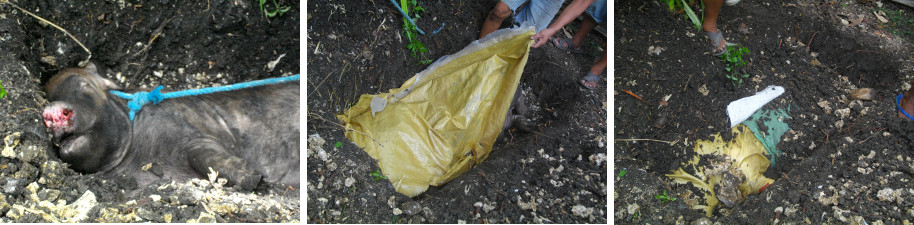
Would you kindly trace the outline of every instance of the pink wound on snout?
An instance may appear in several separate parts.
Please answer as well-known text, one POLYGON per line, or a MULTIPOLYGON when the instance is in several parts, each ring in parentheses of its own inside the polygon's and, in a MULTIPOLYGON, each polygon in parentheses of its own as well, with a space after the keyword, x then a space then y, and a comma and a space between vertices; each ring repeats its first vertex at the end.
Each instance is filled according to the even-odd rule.
POLYGON ((58 131, 62 128, 64 132, 72 126, 72 117, 75 115, 72 109, 61 107, 50 107, 43 112, 43 116, 46 127, 47 127, 53 131, 58 131))

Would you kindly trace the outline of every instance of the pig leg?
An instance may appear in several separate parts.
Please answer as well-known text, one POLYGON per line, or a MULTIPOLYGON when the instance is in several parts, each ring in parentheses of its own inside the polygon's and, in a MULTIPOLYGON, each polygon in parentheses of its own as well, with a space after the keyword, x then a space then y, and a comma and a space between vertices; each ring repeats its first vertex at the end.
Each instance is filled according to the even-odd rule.
POLYGON ((189 161, 192 168, 197 172, 204 175, 210 173, 209 168, 219 173, 219 177, 223 177, 227 179, 228 183, 243 191, 253 190, 260 182, 262 175, 249 167, 244 160, 236 156, 229 154, 222 145, 211 141, 205 141, 210 143, 195 146, 188 151, 189 161))

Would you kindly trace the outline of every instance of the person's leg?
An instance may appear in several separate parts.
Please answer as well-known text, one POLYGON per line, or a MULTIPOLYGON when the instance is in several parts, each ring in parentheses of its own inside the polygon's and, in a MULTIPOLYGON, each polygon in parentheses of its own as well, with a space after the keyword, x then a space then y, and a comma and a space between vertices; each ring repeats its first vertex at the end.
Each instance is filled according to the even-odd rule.
POLYGON ((704 20, 702 26, 703 30, 709 32, 717 32, 717 19, 723 3, 723 0, 702 0, 705 8, 704 16, 704 20))
POLYGON ((607 53, 605 50, 602 57, 598 59, 595 63, 591 68, 590 72, 596 75, 600 75, 606 67, 607 65, 607 53))
POLYGON ((607 65, 607 51, 604 51, 602 57, 597 60, 591 68, 588 74, 580 80, 580 83, 586 87, 592 89, 597 86, 601 79, 600 74, 602 74, 607 65))
POLYGON ((718 56, 726 52, 726 41, 722 34, 717 27, 717 20, 724 0, 702 0, 705 7, 704 18, 702 28, 707 33, 708 37, 711 41, 712 50, 711 51, 712 56, 718 56))
POLYGON ((578 30, 572 39, 573 46, 567 46, 573 48, 577 48, 581 47, 586 36, 589 33, 595 28, 597 24, 595 20, 589 16, 583 16, 584 18, 578 30))
POLYGON ((493 32, 499 28, 506 17, 510 15, 512 11, 506 3, 499 1, 493 9, 489 13, 487 17, 484 22, 479 34, 478 39, 480 39, 493 32))

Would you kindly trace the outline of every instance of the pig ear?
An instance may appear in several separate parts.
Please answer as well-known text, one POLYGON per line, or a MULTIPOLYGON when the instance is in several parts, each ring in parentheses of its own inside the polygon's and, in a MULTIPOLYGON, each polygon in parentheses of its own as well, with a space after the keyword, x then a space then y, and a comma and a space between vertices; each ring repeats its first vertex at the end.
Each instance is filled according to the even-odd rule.
POLYGON ((98 73, 98 71, 96 65, 92 62, 88 62, 84 68, 83 68, 86 73, 97 75, 98 73))
POLYGON ((112 89, 116 90, 118 89, 122 89, 121 87, 112 81, 101 76, 98 72, 98 67, 92 62, 88 62, 86 66, 83 68, 85 72, 96 78, 101 80, 108 89, 112 89))

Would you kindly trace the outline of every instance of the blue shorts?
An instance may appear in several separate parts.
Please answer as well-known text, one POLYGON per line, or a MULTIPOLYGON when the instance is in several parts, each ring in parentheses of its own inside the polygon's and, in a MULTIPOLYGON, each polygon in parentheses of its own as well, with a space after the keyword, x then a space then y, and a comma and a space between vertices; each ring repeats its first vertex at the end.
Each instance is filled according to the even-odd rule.
MULTIPOLYGON (((564 0, 500 0, 504 3, 514 12, 514 20, 518 23, 529 22, 536 26, 536 33, 547 28, 563 4, 564 0)), ((604 4, 605 6, 605 0, 603 0, 604 4)))
POLYGON ((595 20, 598 24, 606 22, 607 11, 606 10, 607 4, 606 0, 596 0, 584 11, 588 14, 595 20))

